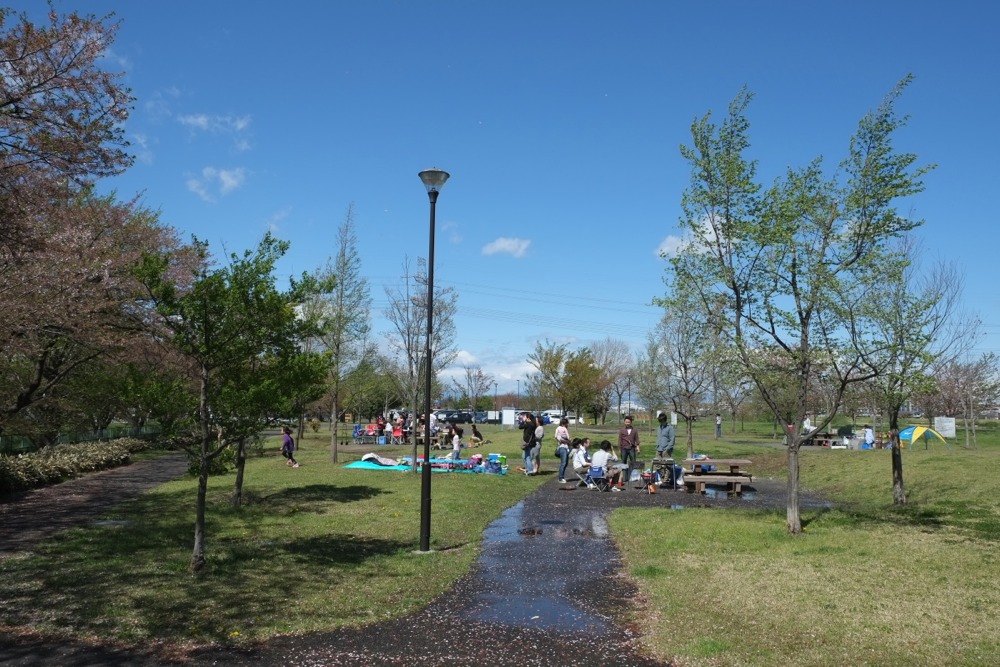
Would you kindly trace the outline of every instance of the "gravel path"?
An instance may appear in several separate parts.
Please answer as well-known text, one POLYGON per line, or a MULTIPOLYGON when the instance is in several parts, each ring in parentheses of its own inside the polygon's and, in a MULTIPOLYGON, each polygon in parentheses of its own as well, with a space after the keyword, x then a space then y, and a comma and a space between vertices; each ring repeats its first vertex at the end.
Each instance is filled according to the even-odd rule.
MULTIPOLYGON (((556 483, 555 477, 487 528, 482 554, 473 570, 450 591, 416 614, 366 627, 280 638, 247 651, 207 651, 190 657, 189 665, 339 666, 344 665, 536 666, 567 665, 586 667, 610 664, 641 667, 665 664, 645 655, 638 644, 639 628, 623 627, 619 621, 637 590, 620 572, 619 556, 607 534, 606 515, 613 508, 629 506, 672 507, 716 506, 785 507, 785 483, 773 480, 757 479, 742 499, 700 496, 664 489, 653 495, 631 490, 603 493, 556 483)), ((183 456, 179 461, 159 459, 35 492, 0 504, 6 534, 0 541, 0 558, 4 549, 20 549, 54 531, 90 520, 113 504, 184 472, 183 456), (31 536, 9 537, 8 519, 16 526, 29 506, 42 513, 28 521, 31 536), (58 503, 62 510, 47 509, 58 503), (60 493, 62 502, 51 502, 60 493)), ((0 634, 0 665, 76 667, 103 665, 150 667, 172 664, 150 652, 139 653, 71 642, 62 643, 0 634)), ((822 500, 803 493, 802 508, 826 505, 822 500)))

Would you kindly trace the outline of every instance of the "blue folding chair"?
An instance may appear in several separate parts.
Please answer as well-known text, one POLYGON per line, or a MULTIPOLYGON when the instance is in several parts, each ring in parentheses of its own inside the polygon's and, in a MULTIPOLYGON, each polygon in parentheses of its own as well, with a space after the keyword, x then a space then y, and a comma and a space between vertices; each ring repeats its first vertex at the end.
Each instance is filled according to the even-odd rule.
POLYGON ((596 486, 599 491, 610 491, 611 485, 604 468, 599 466, 592 466, 588 478, 592 484, 596 486))

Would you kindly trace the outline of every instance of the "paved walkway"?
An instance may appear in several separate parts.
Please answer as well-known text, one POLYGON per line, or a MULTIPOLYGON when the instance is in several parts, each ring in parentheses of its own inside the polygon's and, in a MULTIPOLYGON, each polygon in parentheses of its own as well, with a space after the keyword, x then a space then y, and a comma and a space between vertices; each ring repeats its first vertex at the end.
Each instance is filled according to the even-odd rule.
POLYGON ((0 498, 0 559, 9 553, 30 549, 32 544, 65 529, 85 524, 104 514, 114 506, 136 497, 151 488, 182 476, 187 469, 187 459, 183 453, 175 452, 153 459, 95 473, 59 484, 0 498))
MULTIPOLYGON (((638 644, 639 629, 622 626, 619 622, 637 592, 628 578, 621 575, 618 554, 607 534, 606 515, 613 508, 623 506, 683 507, 710 505, 784 506, 784 483, 760 479, 746 499, 715 499, 666 490, 652 496, 641 492, 600 493, 558 484, 554 478, 487 528, 482 555, 471 572, 457 582, 455 588, 416 614, 365 627, 277 639, 250 651, 211 651, 192 656, 189 665, 237 665, 312 666, 365 665, 533 666, 566 665, 594 667, 610 664, 640 667, 665 665, 643 654, 638 644)), ((66 527, 90 521, 111 506, 185 472, 184 456, 169 456, 22 495, 0 503, 0 515, 4 528, 0 543, 0 553, 30 548, 31 543, 66 527)), ((174 664, 150 653, 129 652, 72 642, 62 643, 0 634, 0 665, 71 667, 114 665, 153 667, 174 664)), ((821 504, 821 500, 804 496, 802 506, 821 504)))

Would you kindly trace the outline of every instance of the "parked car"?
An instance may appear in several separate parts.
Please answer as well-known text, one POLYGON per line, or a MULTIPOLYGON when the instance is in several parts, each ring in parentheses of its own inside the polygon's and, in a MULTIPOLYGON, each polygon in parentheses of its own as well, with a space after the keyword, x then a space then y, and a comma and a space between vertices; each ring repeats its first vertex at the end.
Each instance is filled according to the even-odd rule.
POLYGON ((480 424, 487 423, 488 417, 488 413, 485 411, 477 411, 473 413, 474 423, 480 424))
POLYGON ((434 413, 438 421, 442 421, 453 424, 473 423, 474 415, 471 411, 463 410, 440 410, 434 413))

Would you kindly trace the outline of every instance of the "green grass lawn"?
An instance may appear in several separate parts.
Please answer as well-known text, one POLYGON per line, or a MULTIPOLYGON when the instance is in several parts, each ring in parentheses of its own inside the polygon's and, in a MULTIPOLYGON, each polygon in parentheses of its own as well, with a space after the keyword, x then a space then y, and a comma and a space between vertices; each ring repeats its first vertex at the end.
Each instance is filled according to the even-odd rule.
MULTIPOLYGON (((609 523, 628 568, 643 593, 643 602, 632 618, 652 652, 681 666, 874 665, 992 665, 1000 653, 1000 629, 994 614, 1000 602, 1000 557, 1000 511, 996 498, 996 471, 1000 470, 1000 439, 993 429, 982 432, 977 449, 965 449, 953 439, 950 449, 939 445, 904 450, 904 480, 910 495, 906 507, 892 506, 890 451, 854 451, 802 448, 802 488, 823 493, 838 503, 838 510, 803 510, 804 535, 788 535, 784 511, 661 510, 619 509, 609 523)), ((738 433, 719 442, 706 433, 698 436, 699 451, 715 456, 745 456, 753 460, 755 475, 784 476, 785 451, 730 441, 753 442, 738 433)))
MULTIPOLYGON (((838 509, 803 511, 805 534, 787 535, 784 510, 620 509, 611 516, 612 533, 642 594, 631 619, 650 651, 679 665, 990 665, 1000 653, 1000 628, 993 618, 1000 601, 1000 508, 996 499, 996 471, 1000 469, 1000 431, 981 430, 978 448, 962 448, 963 440, 903 452, 909 505, 892 506, 889 452, 802 448, 801 486, 835 500, 838 509)), ((512 472, 520 462, 519 431, 483 428, 494 443, 477 451, 506 453, 512 473, 502 477, 435 473, 433 480, 432 554, 418 554, 420 478, 412 474, 344 470, 342 465, 362 452, 343 453, 341 465, 330 464, 328 432, 307 436, 298 455, 303 467, 291 470, 277 455, 277 441, 269 443, 265 457, 248 462, 245 507, 229 507, 232 474, 210 480, 206 572, 195 578, 189 571, 193 535, 195 483, 191 478, 168 484, 118 509, 108 523, 70 531, 42 544, 33 554, 0 560, 0 625, 13 629, 145 644, 155 639, 176 646, 209 642, 238 644, 282 634, 357 625, 414 611, 450 587, 475 562, 483 528, 552 475, 532 479, 512 472)), ((750 457, 754 476, 784 478, 786 462, 769 425, 750 426, 715 441, 710 423, 697 424, 695 451, 718 457, 750 457)), ((576 426, 572 434, 612 439, 616 424, 600 429, 576 426)), ((399 457, 407 448, 380 447, 377 452, 399 457)), ((557 462, 544 450, 543 463, 550 472, 557 462)), ((651 454, 653 441, 644 435, 644 451, 651 454)))
MULTIPOLYGON (((343 455, 340 465, 330 463, 328 433, 307 436, 297 457, 302 467, 290 469, 279 456, 277 439, 268 445, 266 457, 248 461, 245 486, 245 506, 237 509, 228 504, 234 480, 233 474, 210 479, 207 535, 208 570, 197 578, 188 573, 193 540, 196 481, 187 479, 163 485, 146 496, 119 509, 106 524, 66 532, 29 555, 0 560, 0 626, 144 643, 154 639, 181 644, 207 641, 236 643, 281 634, 365 623, 414 611, 449 588, 477 557, 483 528, 548 478, 530 478, 514 472, 518 459, 517 433, 483 430, 495 443, 475 451, 508 453, 512 472, 505 476, 434 473, 432 491, 431 554, 419 554, 420 476, 409 473, 345 470, 343 464, 360 457, 359 453, 343 455)), ((404 448, 373 448, 383 455, 402 455, 404 448)))

